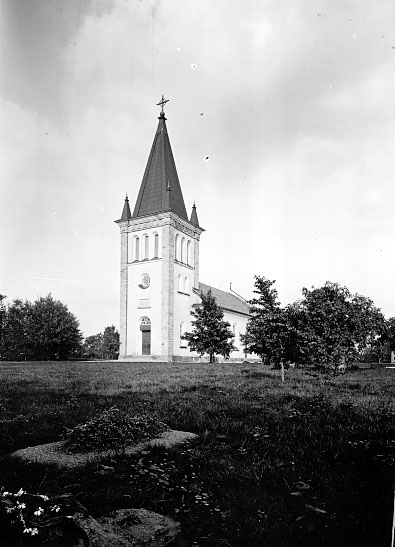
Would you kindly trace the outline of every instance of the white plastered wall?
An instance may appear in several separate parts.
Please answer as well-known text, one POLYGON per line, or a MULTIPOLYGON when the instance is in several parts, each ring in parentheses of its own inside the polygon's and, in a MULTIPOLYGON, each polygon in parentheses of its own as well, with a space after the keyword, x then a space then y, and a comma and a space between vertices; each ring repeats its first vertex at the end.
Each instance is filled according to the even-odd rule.
POLYGON ((161 349, 161 303, 162 281, 161 236, 161 227, 136 231, 129 234, 128 267, 128 311, 127 316, 128 344, 128 355, 134 357, 142 356, 142 337, 140 327, 142 317, 148 317, 151 322, 151 355, 160 355, 161 349), (141 260, 135 260, 135 236, 139 237, 140 244, 139 248, 141 260), (150 278, 150 285, 146 288, 140 287, 144 274, 148 274, 150 278), (147 235, 149 239, 149 258, 145 259, 144 239, 147 235), (157 259, 154 257, 155 251, 155 234, 159 235, 157 259))
POLYGON ((191 315, 192 305, 200 300, 196 296, 193 290, 195 282, 195 256, 199 256, 195 253, 195 246, 199 244, 195 239, 177 230, 175 234, 175 242, 174 283, 174 326, 173 349, 173 355, 186 357, 195 355, 194 351, 191 353, 185 342, 181 342, 181 329, 186 332, 191 330, 191 315))
POLYGON ((245 357, 244 348, 240 340, 240 335, 245 334, 246 330, 247 323, 249 318, 244 315, 224 310, 224 320, 229 322, 231 330, 234 332, 235 336, 233 343, 237 349, 230 354, 230 358, 237 358, 237 359, 245 357))

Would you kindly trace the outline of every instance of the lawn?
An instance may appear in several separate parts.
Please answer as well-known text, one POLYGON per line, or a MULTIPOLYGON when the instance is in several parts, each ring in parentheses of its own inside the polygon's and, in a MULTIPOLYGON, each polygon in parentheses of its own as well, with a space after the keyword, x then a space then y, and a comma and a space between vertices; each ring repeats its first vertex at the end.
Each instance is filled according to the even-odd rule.
POLYGON ((283 384, 279 373, 259 364, 139 364, 86 362, 2 363, 0 369, 0 481, 7 490, 25 490, 42 494, 72 493, 96 517, 117 508, 142 507, 168 515, 182 523, 182 533, 175 543, 176 547, 202 546, 219 547, 364 546, 387 547, 391 542, 395 460, 395 371, 383 368, 352 371, 343 376, 334 377, 306 371, 289 370, 283 384), (156 449, 137 457, 119 455, 108 462, 106 468, 93 463, 81 470, 63 471, 40 465, 27 465, 8 458, 6 454, 20 448, 58 440, 65 429, 87 420, 113 405, 134 412, 150 412, 173 428, 199 433, 197 443, 173 450, 156 449))

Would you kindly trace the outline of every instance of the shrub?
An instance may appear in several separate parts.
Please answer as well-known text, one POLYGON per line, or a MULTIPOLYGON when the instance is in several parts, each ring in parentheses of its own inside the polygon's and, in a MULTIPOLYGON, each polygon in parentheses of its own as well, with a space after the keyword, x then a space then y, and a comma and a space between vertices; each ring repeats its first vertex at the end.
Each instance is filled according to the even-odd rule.
POLYGON ((112 449, 121 448, 131 444, 136 444, 143 441, 151 439, 157 435, 169 429, 167 425, 161 422, 151 415, 145 414, 132 415, 115 407, 112 407, 84 424, 78 425, 71 429, 67 429, 63 437, 66 447, 72 451, 82 451, 96 449, 112 449))

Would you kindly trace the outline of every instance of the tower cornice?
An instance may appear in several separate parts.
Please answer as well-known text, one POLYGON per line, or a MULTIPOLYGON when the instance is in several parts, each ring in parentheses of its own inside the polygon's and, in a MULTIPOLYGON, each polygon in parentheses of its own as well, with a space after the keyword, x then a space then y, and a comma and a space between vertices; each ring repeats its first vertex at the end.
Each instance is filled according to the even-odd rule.
POLYGON ((204 229, 189 222, 171 211, 161 213, 128 219, 129 220, 116 220, 115 223, 119 225, 121 232, 130 232, 143 231, 151 228, 162 227, 160 226, 170 225, 193 238, 199 238, 204 231, 204 229))

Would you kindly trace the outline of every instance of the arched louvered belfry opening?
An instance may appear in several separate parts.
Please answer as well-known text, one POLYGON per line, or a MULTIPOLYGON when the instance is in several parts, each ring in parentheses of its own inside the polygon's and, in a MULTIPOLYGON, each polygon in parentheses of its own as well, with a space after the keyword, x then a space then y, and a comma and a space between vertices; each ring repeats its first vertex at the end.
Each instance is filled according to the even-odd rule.
POLYGON ((158 233, 155 233, 154 236, 154 258, 158 258, 159 256, 159 237, 158 233))
POLYGON ((178 261, 180 260, 180 239, 179 234, 176 234, 175 239, 175 260, 178 261))
POLYGON ((187 242, 187 251, 186 256, 187 254, 186 261, 187 265, 192 265, 191 250, 191 242, 189 239, 187 242))
POLYGON ((133 252, 134 256, 133 257, 134 261, 139 261, 139 247, 140 241, 138 236, 137 235, 134 239, 133 252))

